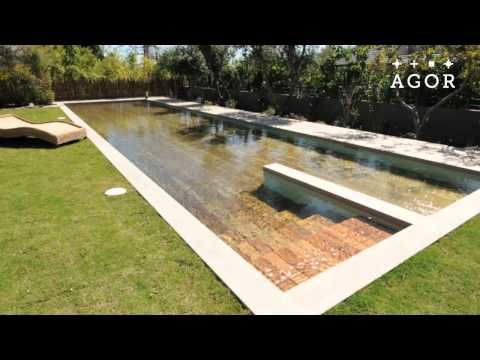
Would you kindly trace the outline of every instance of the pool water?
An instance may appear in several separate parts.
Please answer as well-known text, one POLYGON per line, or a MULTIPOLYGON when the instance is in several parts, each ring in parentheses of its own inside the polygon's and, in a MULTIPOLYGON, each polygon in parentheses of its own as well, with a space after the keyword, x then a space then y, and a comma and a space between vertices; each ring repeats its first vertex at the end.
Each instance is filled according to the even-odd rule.
MULTIPOLYGON (((275 162, 294 168, 423 214, 429 214, 452 203, 476 187, 460 177, 452 182, 452 175, 448 176, 449 181, 434 180, 418 172, 402 170, 374 153, 363 151, 352 154, 346 154, 299 136, 284 135, 276 131, 230 121, 203 118, 187 112, 177 112, 146 102, 124 102, 69 104, 68 106, 117 149, 209 228, 252 262, 250 249, 241 247, 253 239, 253 244, 259 252, 264 248, 285 250, 286 245, 298 252, 300 248, 291 242, 304 236, 308 226, 312 226, 309 240, 318 241, 316 229, 323 229, 324 224, 341 226, 330 228, 341 232, 343 221, 351 221, 357 214, 327 205, 324 211, 307 204, 297 204, 263 186, 263 166, 275 162), (283 231, 286 223, 295 225, 283 231)), ((325 259, 325 251, 318 252, 309 272, 302 270, 307 276, 299 280, 270 252, 269 262, 262 258, 263 268, 259 265, 258 269, 268 276, 274 262, 281 271, 275 284, 284 290, 358 252, 367 245, 355 243, 351 248, 357 247, 349 253, 343 245, 338 246, 339 251, 345 251, 344 255, 335 253, 322 267, 317 264, 325 259), (296 280, 289 283, 280 280, 289 276, 296 280)), ((301 260, 303 265, 315 249, 308 247, 301 260)), ((396 230, 390 228, 374 241, 380 241, 396 230)), ((370 236, 377 235, 374 230, 370 236)))
POLYGON ((260 190, 263 182, 262 165, 277 162, 412 210, 428 215, 462 197, 469 191, 460 185, 448 184, 427 178, 418 173, 410 173, 377 159, 373 153, 369 158, 362 157, 354 158, 316 145, 301 137, 285 137, 267 130, 218 120, 206 119, 187 112, 177 112, 144 102, 72 104, 70 108, 86 121, 115 147, 178 200, 198 201, 203 204, 217 202, 229 209, 229 203, 241 194, 260 190))

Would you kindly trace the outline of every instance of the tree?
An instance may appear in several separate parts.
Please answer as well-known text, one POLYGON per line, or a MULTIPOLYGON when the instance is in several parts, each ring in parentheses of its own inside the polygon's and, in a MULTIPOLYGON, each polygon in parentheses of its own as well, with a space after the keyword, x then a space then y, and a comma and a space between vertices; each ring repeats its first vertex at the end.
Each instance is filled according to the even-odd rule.
POLYGON ((147 61, 152 59, 152 50, 153 46, 151 45, 143 45, 143 57, 144 61, 147 61))
POLYGON ((312 46, 306 45, 281 45, 279 48, 281 61, 283 61, 287 70, 288 88, 288 97, 283 106, 282 113, 287 109, 292 97, 296 94, 300 96, 300 79, 311 61, 313 60, 313 50, 312 46))
POLYGON ((51 87, 51 79, 45 62, 41 55, 37 50, 35 46, 0 46, 0 106, 15 105, 25 105, 31 102, 38 104, 47 104, 53 101, 53 93, 51 87))
POLYGON ((368 47, 362 46, 357 46, 352 48, 342 48, 341 53, 342 53, 347 64, 340 66, 340 75, 343 79, 342 83, 339 87, 339 97, 343 112, 340 121, 343 126, 351 127, 358 126, 357 122, 360 114, 359 111, 359 105, 368 85, 367 58, 368 60, 368 47))
POLYGON ((261 88, 268 103, 274 107, 276 112, 284 115, 292 97, 301 94, 301 79, 306 70, 313 60, 313 46, 307 45, 249 45, 244 47, 244 55, 249 58, 254 67, 258 72, 261 88), (286 101, 282 105, 279 101, 279 99, 274 93, 285 88, 289 89, 286 101))
POLYGON ((202 54, 196 46, 188 45, 179 45, 164 51, 160 54, 157 61, 155 73, 159 78, 166 79, 174 79, 181 80, 189 86, 194 86, 200 84, 205 84, 208 77, 208 72, 209 72, 202 54))
POLYGON ((378 132, 384 132, 385 120, 383 117, 375 116, 378 104, 383 103, 390 103, 393 97, 391 93, 390 84, 391 86, 391 67, 387 67, 392 52, 389 47, 369 46, 369 49, 375 50, 378 54, 371 61, 367 63, 367 69, 365 78, 366 87, 363 95, 363 100, 366 100, 368 105, 368 124, 366 124, 366 128, 371 131, 378 132))
POLYGON ((341 126, 354 127, 359 126, 358 122, 359 116, 359 105, 362 99, 364 99, 369 85, 369 81, 367 63, 369 47, 365 46, 343 47, 345 46, 327 46, 317 57, 314 63, 317 63, 314 69, 322 75, 316 75, 317 79, 318 93, 325 96, 338 99, 341 105, 341 114, 336 118, 336 123, 341 126))
MULTIPOLYGON (((415 53, 415 58, 424 60, 418 66, 415 71, 420 74, 430 73, 434 70, 428 68, 426 60, 431 59, 436 55, 436 63, 443 63, 450 59, 454 65, 448 70, 442 67, 436 69, 437 74, 442 75, 446 72, 456 74, 457 83, 454 90, 439 87, 434 91, 441 93, 422 115, 421 117, 418 108, 418 103, 409 102, 405 95, 403 97, 399 88, 395 88, 395 95, 400 104, 411 114, 416 138, 420 138, 425 127, 431 120, 432 113, 443 105, 450 101, 467 89, 480 75, 480 69, 478 65, 480 61, 480 47, 477 45, 449 45, 451 46, 433 47, 423 47, 419 52, 415 53)), ((405 66, 399 66, 399 75, 405 80, 412 72, 411 67, 405 66)))
POLYGON ((77 45, 65 45, 65 55, 63 63, 65 70, 64 77, 70 80, 91 79, 95 79, 99 77, 98 73, 95 71, 98 67, 98 63, 103 62, 95 56, 89 48, 84 47, 77 45))
POLYGON ((280 106, 275 95, 272 78, 272 70, 276 68, 274 65, 278 60, 278 55, 276 51, 276 47, 271 45, 249 45, 244 47, 245 56, 249 57, 258 72, 260 85, 260 90, 264 93, 264 97, 269 105, 273 106, 276 112, 280 112, 280 106))
POLYGON ((18 58, 18 50, 19 49, 14 46, 10 45, 0 45, 0 68, 5 68, 12 67, 16 62, 18 58))
POLYGON ((102 60, 104 58, 104 54, 103 47, 100 45, 80 45, 80 46, 91 50, 92 54, 98 59, 102 60))
POLYGON ((234 47, 230 45, 198 45, 198 48, 202 54, 204 58, 212 78, 213 84, 217 92, 217 95, 221 104, 223 104, 226 100, 223 95, 223 84, 222 80, 224 69, 231 59, 233 57, 234 47))
POLYGON ((95 69, 94 73, 98 75, 101 78, 112 80, 120 80, 129 79, 133 78, 132 69, 130 69, 127 62, 123 59, 116 53, 110 53, 101 61, 97 63, 95 69))

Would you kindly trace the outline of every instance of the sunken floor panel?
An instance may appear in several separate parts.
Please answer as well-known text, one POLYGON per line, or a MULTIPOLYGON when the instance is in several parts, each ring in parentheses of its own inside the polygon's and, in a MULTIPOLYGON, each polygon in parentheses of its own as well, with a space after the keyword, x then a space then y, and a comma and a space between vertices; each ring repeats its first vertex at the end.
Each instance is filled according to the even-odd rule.
POLYGON ((315 214, 303 219, 299 218, 295 221, 288 221, 274 229, 258 230, 259 234, 250 238, 237 237, 230 232, 219 235, 247 260, 282 290, 287 290, 298 284, 343 261, 391 235, 393 231, 385 228, 365 218, 357 216, 335 223, 324 217, 315 214))

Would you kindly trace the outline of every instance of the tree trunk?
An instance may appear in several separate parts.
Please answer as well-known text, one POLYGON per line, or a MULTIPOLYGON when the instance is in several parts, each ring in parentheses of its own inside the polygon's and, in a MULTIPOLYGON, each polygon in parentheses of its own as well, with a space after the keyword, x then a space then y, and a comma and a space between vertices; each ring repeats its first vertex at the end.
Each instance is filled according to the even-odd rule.
POLYGON ((276 112, 280 112, 281 110, 275 98, 273 89, 270 84, 268 80, 266 68, 266 62, 263 45, 252 45, 253 52, 255 61, 258 65, 258 69, 261 76, 262 83, 261 84, 261 92, 265 94, 265 97, 267 101, 268 105, 273 106, 276 112))
POLYGON ((149 45, 143 45, 143 49, 144 63, 146 59, 150 59, 150 50, 151 46, 149 45))
POLYGON ((342 126, 350 126, 354 125, 352 119, 353 115, 353 111, 355 108, 356 94, 359 89, 360 91, 360 86, 355 86, 353 87, 347 87, 347 89, 342 88, 341 91, 340 103, 341 103, 343 113, 342 126))
POLYGON ((417 139, 418 138, 419 138, 424 127, 430 120, 431 114, 442 105, 455 96, 464 90, 469 80, 470 79, 466 79, 462 84, 461 86, 451 93, 440 100, 426 111, 416 132, 417 139))
POLYGON ((213 76, 214 85, 217 93, 217 100, 220 104, 221 106, 223 103, 223 99, 221 90, 219 77, 218 74, 215 73, 213 76))
POLYGON ((399 91, 397 88, 396 93, 396 97, 397 99, 403 107, 409 111, 412 117, 412 119, 414 127, 415 134, 418 134, 420 126, 420 119, 418 111, 416 107, 411 105, 407 104, 401 96, 399 91))
POLYGON ((301 54, 297 56, 295 45, 287 45, 286 55, 290 76, 290 86, 287 99, 283 104, 281 111, 282 114, 284 114, 288 108, 298 86, 299 86, 299 82, 301 70, 305 59, 307 46, 303 45, 302 49, 301 54))
POLYGON ((402 106, 408 110, 412 115, 414 125, 415 135, 417 139, 421 137, 421 133, 425 126, 430 120, 432 113, 442 105, 455 96, 464 90, 466 86, 469 82, 471 78, 467 78, 460 87, 440 100, 432 106, 427 110, 422 118, 420 118, 417 108, 413 105, 407 104, 401 96, 398 89, 396 91, 396 96, 402 106))
POLYGON ((286 101, 283 103, 281 111, 282 114, 285 114, 290 106, 291 100, 295 94, 295 92, 297 88, 299 85, 299 77, 300 76, 296 75, 295 76, 291 81, 291 85, 289 89, 288 95, 286 101))

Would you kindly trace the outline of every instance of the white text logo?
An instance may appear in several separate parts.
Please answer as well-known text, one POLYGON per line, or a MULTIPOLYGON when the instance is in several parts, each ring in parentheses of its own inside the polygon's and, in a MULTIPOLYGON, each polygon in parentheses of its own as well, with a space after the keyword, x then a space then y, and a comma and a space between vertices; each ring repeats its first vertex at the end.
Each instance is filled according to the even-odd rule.
MULTIPOLYGON (((455 88, 454 81, 456 77, 452 74, 443 74, 440 76, 434 73, 427 74, 422 80, 421 75, 417 73, 413 73, 408 76, 406 80, 406 84, 409 88, 416 89, 420 88, 422 84, 428 88, 433 89, 438 88, 438 86, 442 86, 444 88, 455 88)), ((398 88, 402 89, 406 87, 400 75, 400 74, 396 73, 390 88, 398 88)), ((402 64, 397 58, 396 61, 391 64, 398 70, 400 66, 407 65, 407 64, 402 64)), ((445 63, 441 64, 448 69, 454 64, 449 58, 445 63)), ((428 60, 428 68, 434 68, 436 64, 434 60, 428 60)), ((415 69, 418 64, 415 59, 413 61, 409 63, 410 66, 415 69)))

